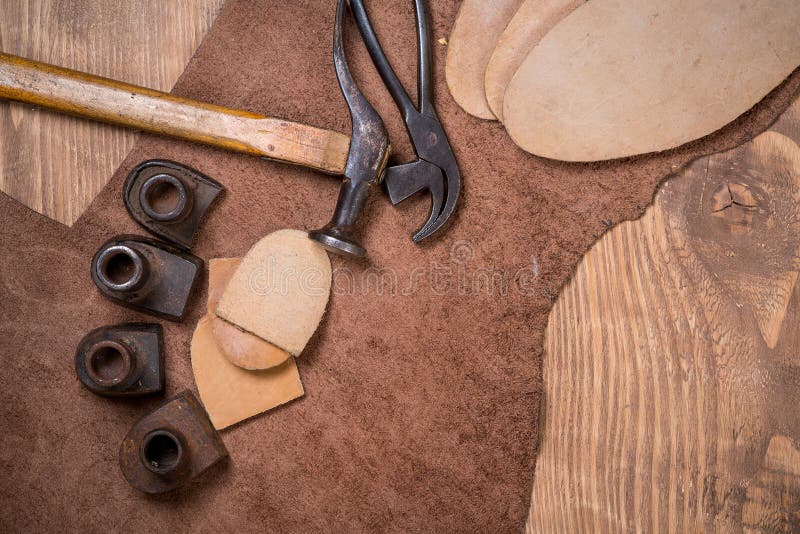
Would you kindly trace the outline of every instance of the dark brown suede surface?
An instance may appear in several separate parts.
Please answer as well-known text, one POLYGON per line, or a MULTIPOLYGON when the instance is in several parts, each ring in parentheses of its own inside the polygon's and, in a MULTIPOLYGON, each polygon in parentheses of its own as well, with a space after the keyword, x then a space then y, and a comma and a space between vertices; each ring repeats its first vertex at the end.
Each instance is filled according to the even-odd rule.
MULTIPOLYGON (((540 159, 518 150, 498 124, 474 120, 459 109, 447 92, 443 72, 446 47, 436 41, 448 36, 459 2, 432 0, 436 103, 461 165, 465 186, 458 214, 446 233, 418 247, 408 237, 426 218, 427 200, 421 198, 395 209, 379 194, 370 202, 365 239, 370 259, 360 262, 334 257, 335 285, 327 315, 299 361, 306 397, 222 432, 231 460, 184 489, 158 498, 139 494, 125 483, 117 465, 118 446, 131 425, 164 399, 110 400, 92 395, 77 382, 73 366, 74 348, 91 328, 123 321, 152 319, 104 300, 90 281, 89 262, 97 247, 117 233, 145 234, 127 215, 120 196, 126 172, 145 158, 168 158, 187 164, 223 182, 229 190, 206 219, 193 252, 203 258, 241 256, 261 237, 280 228, 314 229, 328 221, 338 192, 338 180, 309 170, 145 135, 109 185, 72 229, 64 228, 0 194, 0 531, 115 531, 280 532, 339 531, 514 532, 522 529, 528 508, 539 427, 542 336, 550 304, 582 254, 609 226, 641 214, 660 178, 699 155, 735 145, 763 129, 784 109, 800 84, 797 74, 750 113, 714 136, 670 153, 605 164, 569 165, 540 159)), ((286 2, 230 0, 174 91, 179 94, 347 132, 350 121, 331 66, 331 38, 335 4, 332 0, 286 2)), ((370 1, 367 5, 389 56, 413 94, 415 67, 413 9, 407 0, 370 1)), ((410 146, 398 116, 351 24, 347 41, 354 73, 387 122, 399 162, 411 157, 410 146)), ((182 324, 165 323, 168 396, 194 386, 188 348, 195 322, 205 312, 204 289, 193 297, 188 317, 182 324)))

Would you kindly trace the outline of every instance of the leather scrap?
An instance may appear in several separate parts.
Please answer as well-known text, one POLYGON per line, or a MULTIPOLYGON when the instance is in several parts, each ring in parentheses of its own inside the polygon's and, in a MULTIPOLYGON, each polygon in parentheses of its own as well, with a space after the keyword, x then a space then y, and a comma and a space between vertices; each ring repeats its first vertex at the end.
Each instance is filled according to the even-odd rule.
POLYGON ((524 0, 463 0, 458 15, 449 38, 446 67, 447 84, 454 99, 469 114, 479 118, 492 120, 496 118, 489 106, 485 89, 485 71, 498 39, 524 0))
POLYGON ((606 160, 668 150, 715 132, 750 109, 790 75, 800 64, 800 3, 795 0, 764 0, 756 2, 661 0, 593 0, 581 6, 548 33, 526 58, 507 88, 504 103, 504 121, 509 134, 522 149, 542 157, 573 162, 606 160))
POLYGON ((295 230, 279 230, 261 239, 245 256, 231 278, 215 310, 216 315, 269 342, 295 356, 299 356, 319 325, 328 303, 332 278, 331 264, 327 252, 304 232, 295 230))
MULTIPOLYGON (((209 288, 208 295, 209 307, 207 313, 198 323, 191 341, 191 364, 200 397, 215 428, 222 429, 291 401, 303 395, 304 390, 294 358, 283 352, 285 356, 280 364, 270 366, 268 370, 247 370, 231 362, 229 355, 223 352, 212 329, 213 316, 211 312, 240 259, 224 259, 209 261, 209 288)), ((256 337, 236 330, 241 334, 238 338, 256 337)), ((253 359, 252 355, 246 355, 249 359, 253 359)))
POLYGON ((287 352, 217 316, 214 311, 228 283, 241 262, 241 258, 223 258, 209 260, 209 286, 206 316, 209 320, 211 329, 218 348, 230 362, 244 369, 253 370, 260 370, 267 369, 280 365, 290 357, 287 352))

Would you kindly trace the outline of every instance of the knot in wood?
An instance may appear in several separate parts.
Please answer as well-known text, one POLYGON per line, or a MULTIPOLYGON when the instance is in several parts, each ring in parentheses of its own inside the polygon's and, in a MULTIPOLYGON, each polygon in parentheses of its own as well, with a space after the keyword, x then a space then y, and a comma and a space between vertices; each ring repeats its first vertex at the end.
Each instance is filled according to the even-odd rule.
POLYGON ((731 232, 738 232, 746 231, 752 225, 754 216, 758 211, 759 207, 757 199, 748 185, 738 182, 726 182, 719 185, 713 194, 710 209, 712 217, 721 219, 731 225, 731 232))

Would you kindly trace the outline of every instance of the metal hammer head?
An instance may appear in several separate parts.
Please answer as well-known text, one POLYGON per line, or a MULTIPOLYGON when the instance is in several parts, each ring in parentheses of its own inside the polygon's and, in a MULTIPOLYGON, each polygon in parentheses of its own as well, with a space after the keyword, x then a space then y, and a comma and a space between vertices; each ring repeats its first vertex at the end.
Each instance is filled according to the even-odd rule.
POLYGON ((320 243, 331 252, 359 257, 365 256, 365 250, 358 242, 354 234, 356 224, 369 194, 382 180, 390 150, 388 133, 380 117, 358 88, 350 72, 344 50, 342 35, 345 0, 338 0, 334 33, 334 42, 333 51, 335 68, 340 87, 349 109, 352 121, 352 137, 343 180, 334 214, 330 223, 318 230, 310 232, 309 236, 320 243))
POLYGON ((368 50, 384 82, 400 110, 417 154, 417 160, 411 163, 386 168, 389 151, 388 134, 381 119, 357 87, 350 73, 343 47, 342 37, 345 0, 338 0, 336 19, 334 30, 334 61, 339 84, 350 111, 353 127, 352 138, 345 171, 345 177, 332 221, 321 229, 310 233, 310 237, 318 241, 331 251, 361 257, 366 253, 354 237, 354 227, 370 191, 385 178, 385 189, 394 205, 417 193, 427 191, 431 196, 431 210, 427 221, 413 237, 413 241, 418 242, 432 235, 442 228, 454 213, 461 189, 461 177, 458 165, 446 134, 437 116, 432 97, 432 76, 429 28, 423 0, 415 0, 419 59, 418 75, 419 107, 415 107, 385 56, 372 27, 361 0, 349 0, 355 19, 368 50))

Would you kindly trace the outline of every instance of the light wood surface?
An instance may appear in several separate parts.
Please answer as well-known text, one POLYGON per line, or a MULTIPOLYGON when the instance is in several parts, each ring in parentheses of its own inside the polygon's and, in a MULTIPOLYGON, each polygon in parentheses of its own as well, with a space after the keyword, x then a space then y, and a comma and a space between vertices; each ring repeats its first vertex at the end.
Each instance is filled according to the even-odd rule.
MULTIPOLYGON (((115 0, 0 0, 0 51, 164 91, 171 89, 214 20, 223 0, 140 0, 119 2, 115 0)), ((106 183, 134 143, 136 135, 130 131, 35 109, 28 105, 0 101, 0 189, 34 209, 68 225, 72 224, 106 183)))
POLYGON ((800 525, 800 301, 797 285, 800 260, 800 105, 798 100, 772 129, 737 149, 699 160, 663 185, 643 219, 614 228, 591 249, 552 309, 546 333, 544 368, 545 396, 543 440, 540 445, 527 532, 798 532, 800 525))
POLYGON ((11 55, 0 53, 0 98, 23 102, 88 119, 188 140, 230 150, 306 166, 328 173, 340 174, 344 172, 350 141, 349 137, 343 134, 307 125, 196 101, 133 85, 11 55))
POLYGON ((765 0, 754 2, 719 0, 594 0, 581 5, 552 29, 528 55, 505 90, 503 118, 509 135, 523 149, 539 156, 566 161, 593 161, 614 159, 671 149, 715 132, 751 108, 789 76, 800 63, 800 3, 796 0, 765 0))

